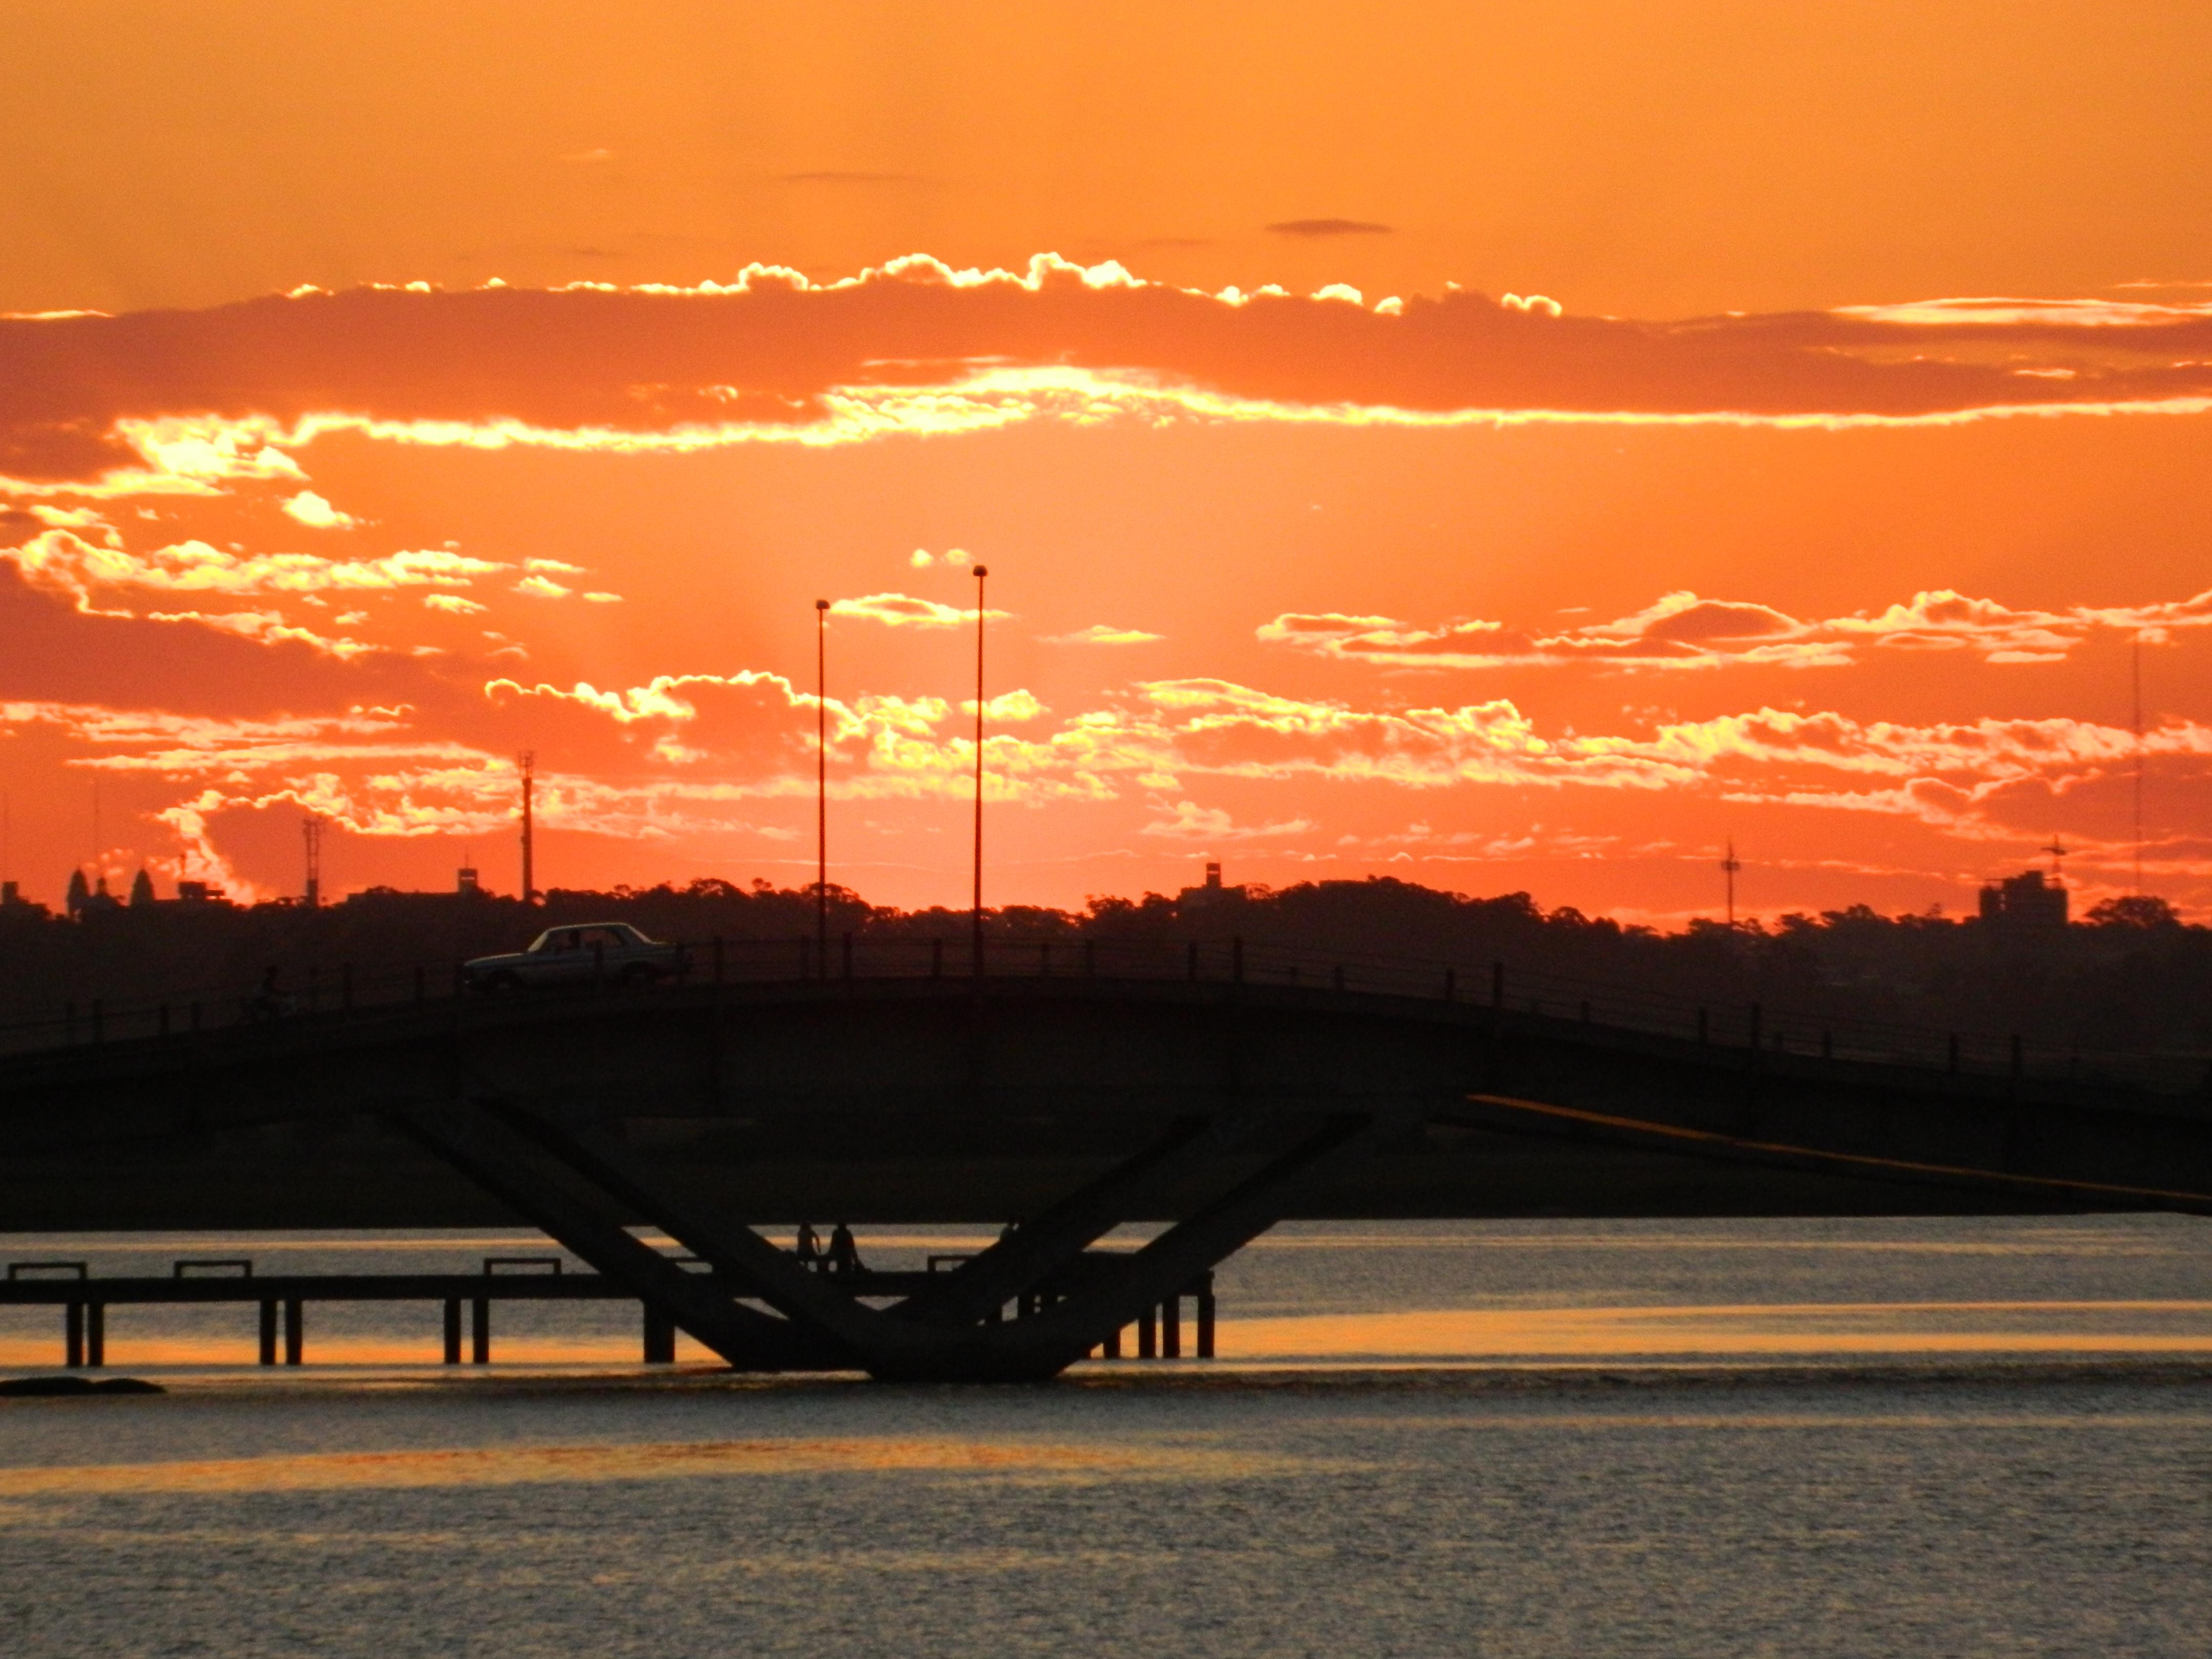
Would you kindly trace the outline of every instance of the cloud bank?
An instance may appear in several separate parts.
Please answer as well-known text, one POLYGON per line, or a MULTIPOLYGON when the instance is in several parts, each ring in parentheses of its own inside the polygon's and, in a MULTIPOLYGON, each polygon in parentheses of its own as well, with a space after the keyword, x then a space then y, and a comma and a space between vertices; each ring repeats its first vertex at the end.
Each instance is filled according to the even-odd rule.
MULTIPOLYGON (((1658 322, 1559 314, 1552 303, 1457 291, 1376 302, 1338 284, 1303 297, 1273 289, 1210 294, 1141 281, 1115 263, 1085 268, 1041 255, 1024 272, 963 270, 915 255, 836 283, 756 265, 726 285, 442 292, 423 284, 276 296, 203 311, 0 319, 0 474, 20 495, 86 489, 208 492, 234 478, 301 479, 289 451, 335 429, 416 443, 678 449, 738 441, 857 442, 898 432, 971 430, 1024 419, 1175 414, 1183 418, 1437 422, 1518 418, 1851 423, 1961 420, 1996 413, 2191 410, 2212 407, 2212 305, 1980 299, 1658 322)), ((295 495, 296 514, 336 527, 345 515, 295 495)))

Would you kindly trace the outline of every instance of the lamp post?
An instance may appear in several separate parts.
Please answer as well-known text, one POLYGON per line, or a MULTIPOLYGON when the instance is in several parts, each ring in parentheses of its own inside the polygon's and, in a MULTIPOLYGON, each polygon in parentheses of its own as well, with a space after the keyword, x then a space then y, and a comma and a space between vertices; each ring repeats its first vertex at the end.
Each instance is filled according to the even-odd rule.
POLYGON ((976 581, 976 623, 975 781, 975 785, 972 916, 973 974, 980 977, 984 970, 984 935, 982 887, 982 822, 984 792, 984 674, 985 584, 988 568, 979 562, 971 568, 976 581))
POLYGON ((816 888, 817 930, 816 958, 817 976, 827 975, 828 908, 826 872, 826 621, 830 602, 818 599, 815 603, 817 617, 817 875, 816 888))

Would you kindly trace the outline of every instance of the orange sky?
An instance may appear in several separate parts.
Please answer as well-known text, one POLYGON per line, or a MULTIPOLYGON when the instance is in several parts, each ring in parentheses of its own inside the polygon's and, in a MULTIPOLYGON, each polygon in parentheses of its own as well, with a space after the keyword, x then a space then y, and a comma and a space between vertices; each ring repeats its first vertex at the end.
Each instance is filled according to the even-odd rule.
POLYGON ((2133 883, 2131 659, 2141 644, 2148 889, 2210 909, 2212 234, 2203 214, 2212 19, 2170 6, 1166 8, 412 6, 22 4, 0 15, 12 100, 0 224, 0 785, 9 797, 9 874, 51 901, 73 863, 296 891, 299 812, 327 812, 326 885, 445 885, 465 855, 512 887, 511 753, 533 747, 545 778, 542 883, 811 878, 812 599, 832 598, 834 873, 879 901, 963 901, 971 556, 993 567, 991 898, 1049 902, 1185 884, 1206 856, 1267 883, 1377 872, 1668 922, 1716 906, 1719 848, 1735 838, 1749 908, 1959 906, 2057 833, 2087 900, 2133 883))

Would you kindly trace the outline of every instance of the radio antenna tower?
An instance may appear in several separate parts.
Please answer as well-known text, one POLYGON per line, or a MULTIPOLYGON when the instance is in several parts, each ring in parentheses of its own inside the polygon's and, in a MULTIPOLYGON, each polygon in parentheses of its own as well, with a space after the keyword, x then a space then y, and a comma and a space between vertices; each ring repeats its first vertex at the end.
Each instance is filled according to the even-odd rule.
POLYGON ((2142 680, 2142 638, 2139 633, 2133 641, 2131 665, 2132 676, 2132 728, 2134 738, 2133 799, 2134 893, 2140 897, 2143 893, 2145 750, 2142 680))
POLYGON ((2052 856, 2051 879, 2055 884, 2063 884, 2063 859, 2070 849, 2066 848, 2060 838, 2055 836, 2052 842, 2037 850, 2048 853, 2052 856))
POLYGON ((535 903, 538 895, 534 884, 533 839, 534 751, 523 751, 516 757, 521 790, 520 813, 521 879, 523 902, 527 905, 535 903))
POLYGON ((305 859, 303 902, 307 908, 319 908, 320 897, 320 865, 325 821, 319 815, 311 811, 303 817, 302 829, 305 859))
POLYGON ((1735 925, 1735 876, 1742 867, 1735 853, 1732 838, 1728 842, 1724 858, 1719 866, 1724 872, 1726 885, 1726 908, 1727 924, 1732 930, 1735 925))

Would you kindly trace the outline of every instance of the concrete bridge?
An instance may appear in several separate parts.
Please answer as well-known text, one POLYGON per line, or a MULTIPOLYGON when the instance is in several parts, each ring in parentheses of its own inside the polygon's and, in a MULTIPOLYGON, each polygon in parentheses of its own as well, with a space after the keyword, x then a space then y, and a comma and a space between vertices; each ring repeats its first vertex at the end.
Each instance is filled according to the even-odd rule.
POLYGON ((219 1028, 162 1015, 168 1033, 122 1037, 73 1020, 77 1041, 0 1060, 0 1230, 533 1225, 738 1367, 863 1369, 884 1377, 1048 1376, 1142 1318, 1278 1219, 1322 1216, 1677 1216, 2212 1210, 2212 1105, 2197 1071, 2133 1078, 2025 1063, 2021 1046, 1961 1066, 1957 1048, 1913 1065, 1740 1010, 1653 1012, 1510 994, 1501 974, 1468 996, 1454 975, 1376 988, 1326 969, 1289 974, 1238 949, 1205 971, 1118 973, 1041 953, 1011 973, 866 972, 762 979, 702 973, 683 985, 501 998, 431 997, 422 979, 399 1000, 219 1028), (748 1224, 801 1220, 1015 1222, 1000 1244, 897 1299, 860 1296, 804 1268, 748 1224), (1170 1224, 1105 1272, 1070 1273, 1100 1237, 1129 1220, 1170 1224), (712 1270, 690 1273, 626 1230, 654 1224, 712 1270))

